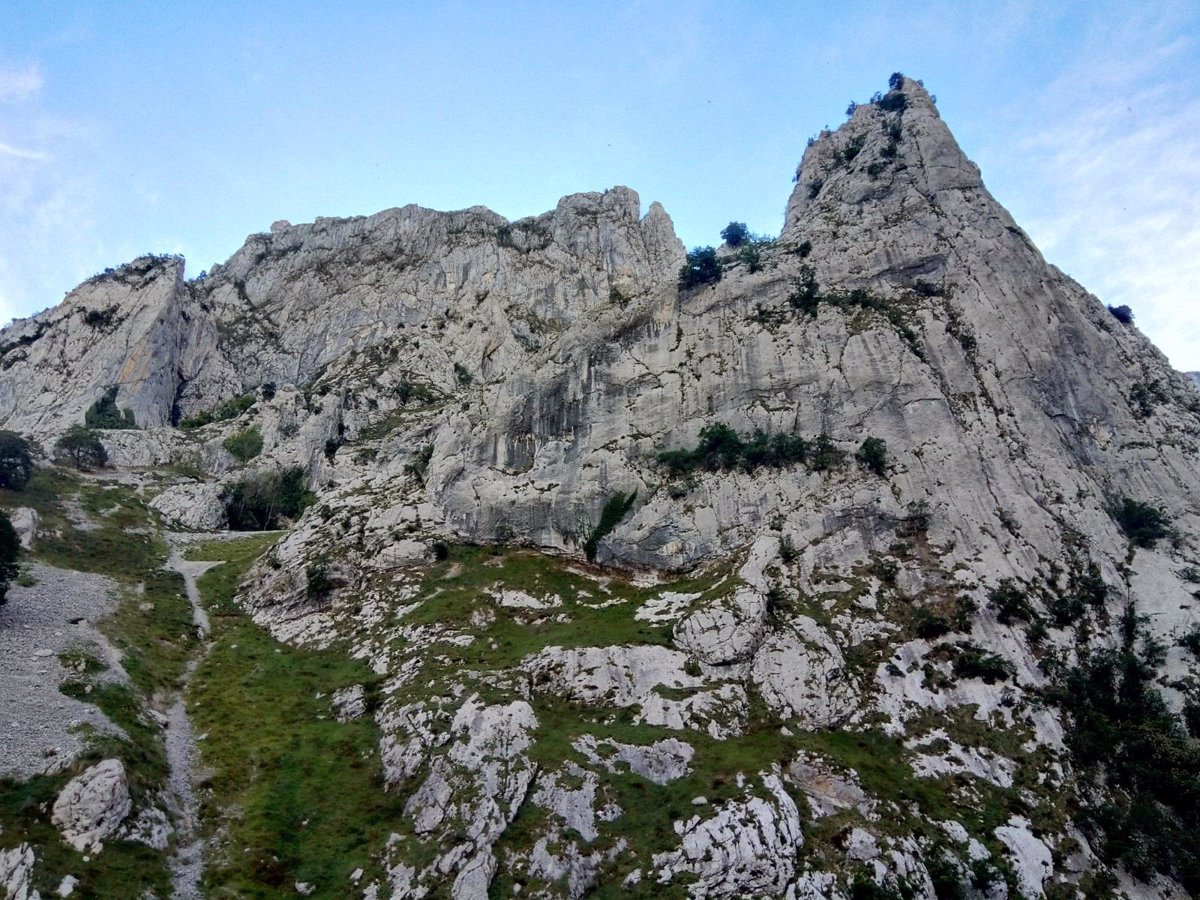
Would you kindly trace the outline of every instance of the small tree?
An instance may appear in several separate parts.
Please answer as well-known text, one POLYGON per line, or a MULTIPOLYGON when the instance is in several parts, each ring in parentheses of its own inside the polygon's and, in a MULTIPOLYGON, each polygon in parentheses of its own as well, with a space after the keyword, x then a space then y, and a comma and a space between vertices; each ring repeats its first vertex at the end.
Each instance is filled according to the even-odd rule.
POLYGON ((1172 536, 1170 517, 1162 507, 1132 499, 1128 497, 1123 497, 1110 503, 1108 511, 1127 536, 1133 545, 1144 548, 1154 548, 1158 541, 1172 536))
POLYGON ((1125 325, 1129 325, 1133 323, 1134 319, 1134 315, 1131 309, 1128 305, 1124 305, 1114 306, 1110 305, 1107 310, 1120 322, 1125 325))
POLYGON ((697 247, 688 252, 686 262, 680 273, 679 280, 679 286, 682 291, 700 285, 714 283, 720 280, 722 273, 721 265, 716 256, 716 250, 712 247, 697 247))
POLYGON ((6 512, 0 510, 0 605, 5 604, 7 597, 7 589, 18 573, 18 560, 21 550, 20 542, 15 530, 6 512))
POLYGON ((885 474, 887 463, 887 444, 882 438, 869 437, 864 440, 855 456, 860 465, 877 475, 881 476, 885 474))
POLYGON ((108 460, 107 451, 94 430, 80 425, 73 425, 56 441, 55 448, 60 460, 70 463, 80 470, 85 471, 105 466, 108 460))
POLYGON ((901 72, 897 71, 890 76, 888 84, 890 90, 899 90, 902 86, 904 82, 904 76, 901 72))
POLYGON ((746 223, 735 222, 731 222, 719 233, 723 240, 731 247, 737 248, 750 240, 750 233, 746 223))
POLYGON ((23 436, 11 431, 0 430, 0 487, 18 491, 24 489, 31 475, 33 465, 30 444, 23 436))

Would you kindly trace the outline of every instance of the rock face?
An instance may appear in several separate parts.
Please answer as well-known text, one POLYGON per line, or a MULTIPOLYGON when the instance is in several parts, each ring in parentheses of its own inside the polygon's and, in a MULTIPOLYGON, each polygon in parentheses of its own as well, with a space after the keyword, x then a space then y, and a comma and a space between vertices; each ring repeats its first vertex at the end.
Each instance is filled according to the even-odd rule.
MULTIPOLYGON (((1114 877, 1128 896, 1171 896, 1185 869, 1170 867, 1150 886, 1093 854, 1061 802, 1073 781, 1069 720, 1055 679, 1111 648, 1144 646, 1154 687, 1174 714, 1198 703, 1196 660, 1186 644, 1200 620, 1200 393, 1138 332, 1047 262, 987 190, 920 83, 904 78, 805 150, 778 240, 720 251, 722 278, 680 290, 684 250, 665 211, 626 188, 567 197, 547 214, 511 223, 481 207, 445 214, 410 206, 369 217, 271 227, 202 279, 184 281, 179 259, 144 259, 86 282, 58 307, 6 329, 0 339, 0 424, 51 441, 111 384, 143 428, 103 434, 117 465, 187 470, 151 502, 167 520, 191 530, 223 527, 222 481, 299 467, 317 500, 249 574, 238 599, 260 624, 293 643, 348 647, 381 677, 379 694, 353 689, 334 696, 329 714, 351 728, 374 715, 385 781, 403 802, 366 895, 481 897, 520 886, 532 896, 582 896, 599 883, 642 895, 848 897, 865 878, 882 890, 930 898, 950 879, 988 898, 1092 889, 1114 877), (225 442, 256 427, 262 453, 242 462, 225 442), (1120 624, 1126 611, 1143 618, 1140 646, 1120 624), (1130 515, 1171 525, 1140 537, 1130 515), (460 543, 497 545, 494 558, 455 549, 460 543), (613 522, 611 502, 632 496, 631 508, 613 522)), ((109 812, 70 828, 89 847, 129 800, 99 776, 74 787, 109 812)))
POLYGON ((100 852, 105 839, 114 834, 131 811, 132 806, 124 766, 119 760, 109 759, 94 765, 69 782, 59 795, 54 805, 53 822, 59 829, 64 840, 78 851, 100 852))
POLYGON ((40 900, 40 893, 31 886, 33 868, 36 862, 36 856, 32 848, 27 844, 21 844, 0 851, 0 888, 3 888, 5 900, 40 900))

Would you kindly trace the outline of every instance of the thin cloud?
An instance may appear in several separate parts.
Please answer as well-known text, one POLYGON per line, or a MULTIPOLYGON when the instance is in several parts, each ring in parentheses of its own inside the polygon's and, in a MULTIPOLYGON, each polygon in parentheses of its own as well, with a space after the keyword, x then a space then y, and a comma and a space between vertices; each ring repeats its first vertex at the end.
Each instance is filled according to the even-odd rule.
POLYGON ((18 68, 0 66, 0 102, 15 102, 31 98, 39 92, 43 85, 43 78, 39 67, 33 64, 18 68))
POLYGON ((25 150, 0 142, 0 155, 21 159, 36 160, 43 160, 47 158, 45 154, 40 152, 25 150))
POLYGON ((1054 125, 1032 131, 1011 156, 1021 164, 1021 196, 1013 198, 1016 215, 1048 257, 1108 304, 1132 306, 1139 326, 1180 369, 1200 369, 1200 320, 1195 313, 1200 274, 1200 178, 1194 162, 1200 155, 1200 102, 1196 101, 1194 78, 1174 79, 1186 44, 1159 23, 1131 37, 1127 22, 1113 30, 1124 33, 1092 36, 1109 47, 1126 47, 1128 60, 1107 56, 1102 67, 1087 59, 1069 67, 1045 92, 1030 117, 1054 125))

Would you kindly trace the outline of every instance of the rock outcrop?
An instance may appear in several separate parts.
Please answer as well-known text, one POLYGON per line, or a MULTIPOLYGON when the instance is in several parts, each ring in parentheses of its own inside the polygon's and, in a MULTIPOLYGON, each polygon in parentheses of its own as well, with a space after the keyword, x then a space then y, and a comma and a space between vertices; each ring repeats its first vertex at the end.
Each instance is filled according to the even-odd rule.
POLYGON ((73 779, 63 788, 54 804, 53 821, 60 831, 64 840, 78 851, 96 853, 101 851, 105 840, 116 832, 131 810, 132 805, 124 766, 120 760, 111 759, 95 764, 73 779))

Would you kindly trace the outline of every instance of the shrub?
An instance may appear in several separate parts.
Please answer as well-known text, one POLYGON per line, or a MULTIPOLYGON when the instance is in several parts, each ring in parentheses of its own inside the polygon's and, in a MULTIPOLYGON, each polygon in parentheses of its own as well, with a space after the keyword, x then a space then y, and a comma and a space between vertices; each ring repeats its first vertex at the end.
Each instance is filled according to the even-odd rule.
POLYGON ((296 519, 315 498, 307 489, 304 470, 298 466, 281 471, 259 472, 227 485, 223 493, 230 529, 242 531, 262 531, 276 529, 280 516, 296 519))
POLYGON ((809 457, 809 466, 814 471, 823 472, 841 465, 844 461, 846 453, 838 448, 828 434, 822 433, 814 440, 809 457))
POLYGON ((722 274, 722 270, 713 247, 697 247, 688 251, 685 265, 681 269, 679 277, 679 289, 685 290, 701 285, 719 282, 722 274))
POLYGON ((989 604, 996 610, 998 620, 1001 624, 1010 625, 1014 620, 1031 621, 1034 616, 1034 611, 1026 594, 1012 578, 1005 578, 988 595, 989 604))
POLYGON ((885 474, 887 463, 887 448, 886 443, 883 439, 869 437, 864 440, 855 456, 860 465, 877 475, 881 476, 885 474))
POLYGON ((737 255, 737 259, 746 266, 747 271, 751 273, 760 271, 762 267, 761 262, 761 254, 757 246, 752 243, 747 243, 742 246, 737 255))
POLYGON ((116 399, 119 388, 115 385, 109 387, 100 398, 91 405, 85 412, 84 420, 86 427, 94 429, 132 429, 136 428, 133 411, 127 408, 122 412, 117 406, 116 399))
POLYGON ((719 233, 723 240, 731 247, 735 248, 747 243, 750 239, 750 233, 745 223, 731 222, 719 233))
POLYGON ((453 369, 456 381, 460 387, 467 387, 471 385, 473 381, 473 375, 461 364, 456 361, 453 365, 453 369))
MULTIPOLYGON (((236 418, 253 406, 255 402, 255 396, 253 392, 249 392, 222 402, 211 410, 202 411, 179 421, 179 427, 185 429, 192 429, 216 422, 225 421, 236 418)), ((266 385, 264 385, 264 399, 271 399, 266 396, 266 385)))
POLYGON ((799 275, 793 284, 793 291, 788 298, 789 304, 798 311, 807 313, 815 317, 820 300, 819 286, 815 276, 815 270, 807 264, 800 267, 799 275))
POLYGON ((1179 645, 1189 651, 1198 659, 1200 659, 1200 625, 1194 625, 1190 631, 1185 633, 1178 641, 1179 645))
POLYGON ((779 539, 779 556, 784 562, 789 564, 794 562, 798 558, 799 554, 797 549, 791 537, 785 535, 779 539))
POLYGON ((0 487, 19 491, 24 489, 32 473, 33 462, 29 441, 22 436, 12 431, 0 430, 0 487))
POLYGON ((598 551, 600 542, 611 533, 624 517, 630 512, 636 499, 637 490, 626 495, 619 491, 606 501, 597 524, 586 531, 582 545, 588 562, 594 562, 598 551))
POLYGON ((59 460, 71 463, 77 469, 85 471, 106 466, 108 458, 106 449, 94 430, 75 424, 55 442, 55 449, 59 460))
POLYGON ((1114 306, 1110 305, 1107 308, 1111 315, 1124 325, 1131 325, 1134 320, 1134 315, 1131 309, 1128 305, 1124 305, 1114 306))
POLYGON ((889 77, 888 86, 890 90, 898 90, 903 86, 904 76, 901 72, 896 71, 889 77))
POLYGON ((323 601, 328 598, 335 586, 330 576, 327 564, 322 561, 308 566, 306 570, 306 597, 312 601, 323 601))
POLYGON ((18 575, 18 561, 21 551, 19 538, 6 512, 0 510, 0 606, 6 602, 8 587, 18 575))
POLYGON ((878 101, 879 108, 887 112, 903 112, 907 106, 907 96, 902 92, 894 89, 878 101))
POLYGON ((922 607, 915 610, 914 615, 914 631, 917 637, 928 640, 935 639, 949 633, 952 629, 950 621, 946 617, 922 607))
POLYGON ((402 407, 412 401, 420 403, 427 403, 437 398, 435 392, 426 385, 411 381, 407 377, 403 377, 396 388, 397 400, 402 407))
POLYGON ((813 471, 822 471, 842 463, 846 454, 837 448, 827 434, 810 441, 796 434, 782 433, 771 434, 757 428, 748 438, 744 438, 733 428, 722 423, 714 423, 701 430, 697 446, 690 450, 673 450, 660 452, 657 458, 673 478, 700 469, 714 472, 741 468, 749 474, 763 467, 781 468, 804 463, 813 471))
POLYGON ((1125 533, 1134 546, 1146 548, 1154 548, 1158 541, 1171 536, 1170 519, 1164 508, 1124 497, 1108 505, 1109 513, 1125 533))
POLYGON ((432 445, 426 445, 415 452, 411 460, 404 466, 403 470, 404 474, 414 476, 423 483, 425 474, 432 456, 433 450, 432 445))
POLYGON ((990 654, 972 645, 965 645, 962 652, 953 661, 953 670, 956 675, 963 678, 978 678, 989 684, 1009 679, 1015 675, 1015 670, 1011 663, 996 654, 990 654))
POLYGON ((1200 746, 1170 711, 1155 684, 1156 667, 1161 661, 1161 647, 1145 638, 1141 621, 1130 606, 1121 619, 1121 645, 1114 649, 1082 654, 1079 664, 1061 675, 1051 696, 1060 704, 1070 727, 1065 730, 1065 741, 1072 762, 1085 785, 1105 788, 1103 793, 1090 789, 1079 793, 1084 807, 1077 820, 1102 858, 1110 864, 1121 864, 1143 880, 1158 871, 1176 879, 1193 895, 1200 892, 1200 746))
POLYGON ((263 440, 260 429, 255 425, 227 438, 223 441, 223 447, 231 453, 240 462, 245 463, 259 455, 263 447, 263 440))

